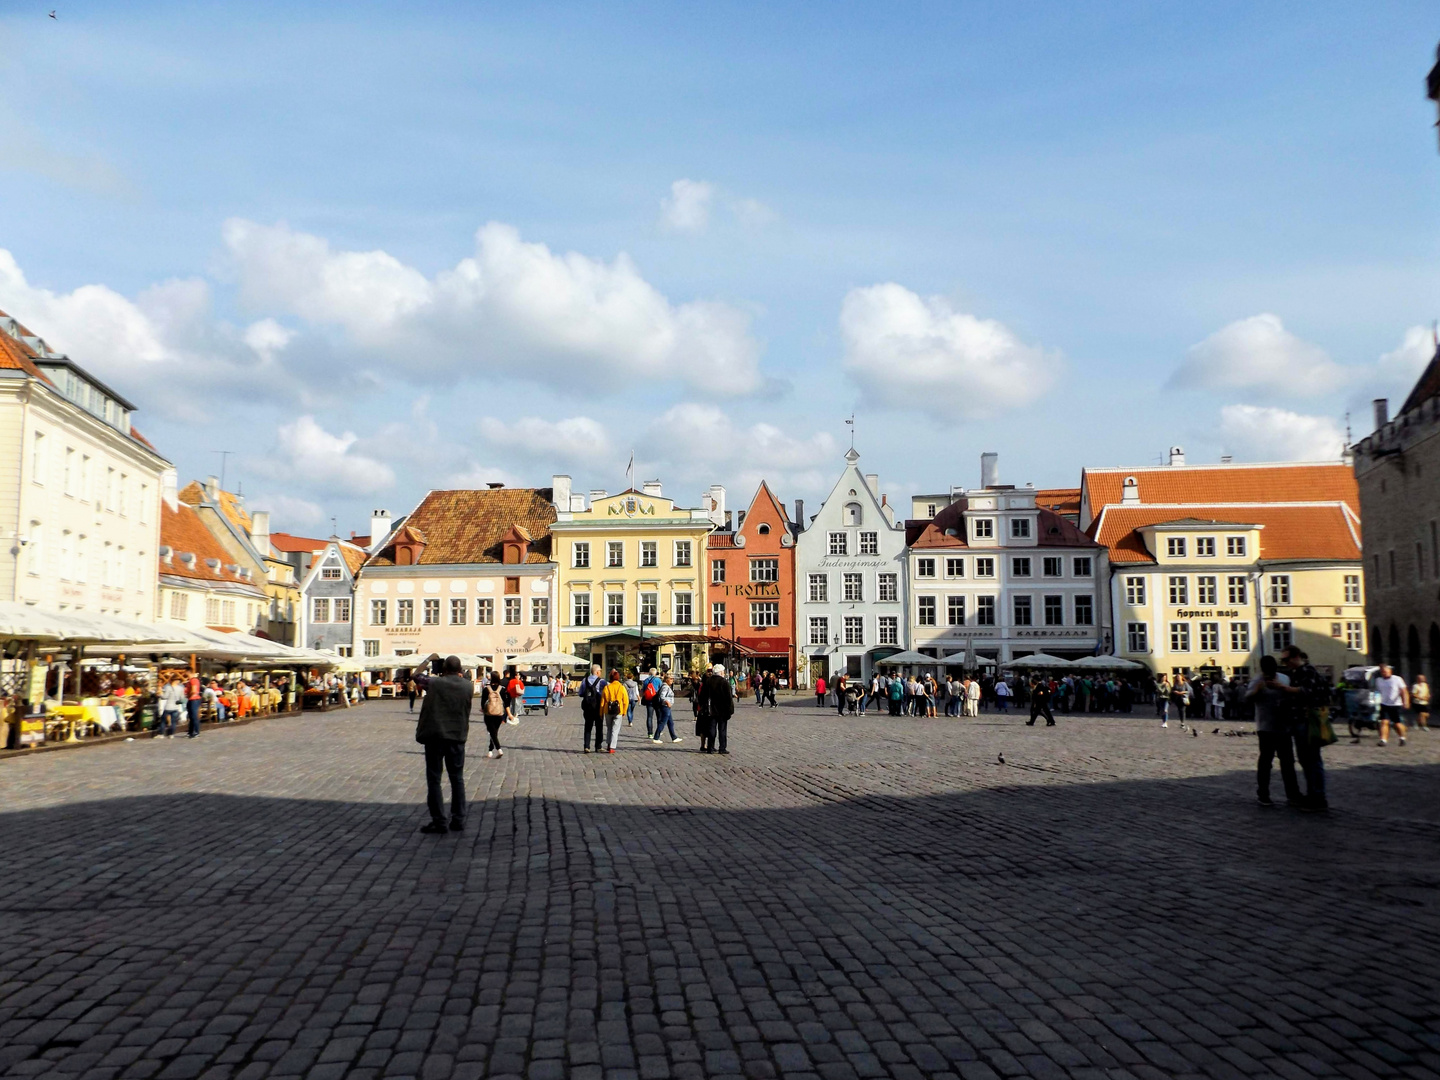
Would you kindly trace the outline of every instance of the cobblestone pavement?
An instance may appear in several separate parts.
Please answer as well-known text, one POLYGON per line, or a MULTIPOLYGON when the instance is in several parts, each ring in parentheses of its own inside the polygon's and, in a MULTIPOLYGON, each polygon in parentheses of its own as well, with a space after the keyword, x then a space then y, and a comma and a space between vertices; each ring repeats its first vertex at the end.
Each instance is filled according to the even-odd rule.
POLYGON ((463 835, 424 837, 422 763, 403 704, 209 730, 201 739, 126 743, 0 761, 0 1074, 113 1077, 604 1077, 888 1077, 1435 1076, 1440 1073, 1440 848, 1440 734, 1417 733, 1408 747, 1340 744, 1327 750, 1334 812, 1323 818, 1255 807, 1251 776, 1254 740, 1161 729, 1149 719, 1066 719, 1051 730, 1015 719, 838 719, 801 699, 763 714, 746 704, 731 726, 732 756, 698 755, 694 738, 658 749, 627 728, 618 755, 582 755, 574 706, 503 730, 512 750, 495 762, 471 752, 468 769, 475 810, 463 835))

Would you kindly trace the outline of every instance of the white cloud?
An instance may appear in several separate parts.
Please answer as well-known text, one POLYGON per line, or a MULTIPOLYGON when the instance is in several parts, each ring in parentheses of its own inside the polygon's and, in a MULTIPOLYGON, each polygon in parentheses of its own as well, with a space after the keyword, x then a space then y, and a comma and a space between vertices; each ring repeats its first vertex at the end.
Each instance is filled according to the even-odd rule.
POLYGON ((708 225, 715 189, 711 183, 682 178, 672 182, 670 195, 661 201, 661 225, 667 230, 685 233, 696 233, 704 231, 708 225))
POLYGON ((795 436, 774 425, 762 422, 746 426, 736 423, 728 413, 713 405, 685 402, 671 407, 652 424, 642 443, 645 470, 655 466, 686 480, 707 484, 728 477, 730 482, 752 490, 762 478, 781 490, 818 491, 830 484, 842 466, 838 444, 829 433, 819 432, 806 437, 795 436))
POLYGON ((949 301, 939 296, 922 297, 898 284, 888 283, 850 290, 841 306, 840 325, 845 344, 844 368, 869 398, 885 406, 928 412, 942 418, 982 418, 1030 404, 1051 388, 1064 365, 1058 353, 1024 343, 1003 324, 954 310, 949 301))
POLYGON ((1375 364, 1374 383, 1367 388, 1366 397, 1388 396, 1391 400, 1391 412, 1397 411, 1424 370, 1437 351, 1432 328, 1416 326, 1406 330, 1400 345, 1396 349, 1382 355, 1375 364))
POLYGON ((440 487, 451 489, 483 488, 492 483, 502 483, 509 487, 522 487, 535 486, 531 479, 522 479, 498 466, 480 464, 472 461, 461 468, 446 475, 440 487))
POLYGON ((1232 322, 1189 349, 1184 360, 1169 381, 1173 387, 1212 389, 1252 389, 1304 396, 1324 394, 1342 387, 1351 375, 1318 346, 1306 341, 1286 330, 1279 316, 1265 313, 1232 322))
POLYGON ((350 431, 336 436, 326 430, 308 413, 277 429, 277 446, 268 458, 252 462, 255 471, 276 481, 332 496, 358 496, 376 494, 394 486, 396 477, 391 467, 355 449, 359 437, 350 431))
POLYGON ((514 227, 490 222, 476 233, 476 254, 430 279, 384 252, 334 252, 323 238, 233 219, 224 226, 224 238, 238 269, 242 298, 252 306, 287 311, 312 322, 341 327, 350 340, 384 361, 389 369, 415 376, 486 374, 611 386, 631 380, 679 380, 719 394, 746 394, 761 388, 757 350, 744 312, 723 303, 702 301, 673 304, 646 280, 623 252, 611 264, 576 253, 555 254, 543 244, 524 242, 514 227))
POLYGON ((272 531, 291 532, 320 525, 328 520, 322 507, 314 502, 281 493, 262 492, 257 496, 247 494, 247 505, 257 510, 267 510, 271 513, 272 531))
POLYGON ((1333 461, 1339 459, 1345 445, 1344 431, 1340 423, 1329 417, 1304 415, 1278 408, 1233 403, 1221 409, 1220 435, 1226 450, 1242 461, 1333 461))
POLYGON ((537 417, 524 417, 509 422, 493 417, 482 418, 478 425, 481 436, 485 441, 514 455, 587 462, 611 456, 611 443, 605 427, 590 417, 579 416, 553 421, 537 417))

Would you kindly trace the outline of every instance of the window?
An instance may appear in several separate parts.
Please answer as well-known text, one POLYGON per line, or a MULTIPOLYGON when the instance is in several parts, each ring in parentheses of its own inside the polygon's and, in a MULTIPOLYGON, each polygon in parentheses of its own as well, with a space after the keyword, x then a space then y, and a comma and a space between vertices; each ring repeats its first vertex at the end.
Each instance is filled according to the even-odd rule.
POLYGON ((821 573, 819 574, 810 574, 808 578, 808 600, 811 602, 828 603, 828 575, 821 573))
POLYGON ((216 598, 206 598, 206 624, 213 626, 221 625, 221 602, 216 598))
POLYGON ((1168 601, 1170 605, 1185 605, 1189 604, 1188 578, 1184 576, 1170 576, 1168 580, 1168 601))
POLYGON ((978 539, 992 539, 994 536, 994 520, 981 518, 973 520, 974 532, 974 537, 978 539))
POLYGON ((855 527, 860 525, 862 521, 862 507, 857 503, 849 503, 844 507, 843 516, 845 525, 851 527, 855 527))
POLYGON ((423 625, 431 626, 440 624, 441 605, 440 599, 423 599, 423 625))
POLYGON ((961 626, 965 625, 966 609, 965 596, 948 596, 947 601, 947 625, 954 626, 961 626))
POLYGON ((572 624, 576 626, 591 626, 591 595, 587 592, 573 592, 571 596, 572 604, 572 624))
POLYGON ((386 600, 380 599, 378 600, 372 599, 370 610, 370 625, 383 626, 387 624, 387 613, 388 605, 386 600))
POLYGON ((93 482, 91 456, 82 453, 81 458, 79 498, 83 501, 92 501, 95 497, 93 482))
POLYGON ((1245 557, 1247 553, 1246 537, 1242 536, 1227 536, 1226 541, 1227 557, 1245 557))
POLYGON ((1358 652, 1363 652, 1363 623, 1355 621, 1345 623, 1345 637, 1347 649, 1358 652))
POLYGON ((641 541, 639 546, 640 554, 640 566, 643 568, 658 567, 658 560, 657 541, 641 541))
POLYGON ((712 584, 722 584, 726 582, 726 560, 712 560, 711 565, 711 578, 712 584))
MULTIPOLYGON (((494 625, 494 603, 492 599, 485 598, 476 600, 476 625, 494 625)), ((588 620, 588 594, 583 594, 586 598, 586 608, 588 620)))
POLYGON ((1042 568, 1043 576, 1050 577, 1059 577, 1063 576, 1063 559, 1059 557, 1045 557, 1042 562, 1042 568))
POLYGON ((321 580, 340 580, 342 576, 342 572, 339 566, 323 566, 320 575, 321 580))
POLYGON ((107 467, 106 472, 104 498, 105 509, 114 513, 118 506, 117 471, 112 467, 107 467))
POLYGON ((1089 595, 1077 595, 1074 599, 1074 608, 1075 624, 1081 626, 1089 626, 1094 624, 1094 612, 1093 597, 1089 595))
POLYGON ((1271 575, 1269 585, 1268 603, 1276 605, 1287 605, 1291 603, 1290 575, 1271 575))
POLYGON ((779 579, 778 558, 757 558, 750 560, 750 581, 761 583, 776 583, 779 579))
POLYGON ((624 598, 622 593, 606 593, 606 624, 613 626, 623 625, 624 619, 624 598))
POLYGON ((1248 585, 1246 576, 1236 575, 1227 577, 1227 595, 1228 603, 1235 605, 1242 605, 1248 603, 1248 585))
POLYGON ((1360 577, 1357 575, 1346 575, 1344 578, 1344 602, 1348 604, 1356 604, 1360 603, 1360 577))
POLYGON ((1060 595, 1045 595, 1044 600, 1044 617, 1046 626, 1064 626, 1064 598, 1060 595))
POLYGON ((674 544, 674 566, 678 568, 685 568, 692 566, 692 540, 676 540, 674 544))
POLYGON ((977 600, 977 625, 988 626, 996 626, 996 598, 992 596, 979 596, 977 600))
POLYGON ((1220 624, 1216 622, 1200 622, 1199 627, 1199 646, 1201 652, 1217 652, 1220 648, 1220 624))
POLYGON ((414 625, 414 602, 410 599, 397 600, 396 611, 396 626, 409 626, 414 625))
POLYGON ((142 483, 140 487, 140 497, 137 515, 141 524, 148 524, 148 513, 149 485, 142 483))
POLYGON ((462 626, 466 624, 468 604, 467 600, 460 598, 452 598, 450 602, 450 624, 462 626))
POLYGON ((1218 579, 1213 576, 1198 576, 1197 580, 1196 601, 1198 605, 1218 605, 1218 579))
POLYGON ((845 602, 863 602, 863 575, 859 573, 844 573, 843 578, 843 598, 845 602))
POLYGON ((128 503, 127 494, 129 487, 129 475, 121 472, 118 484, 118 489, 117 510, 120 516, 128 516, 128 503))
POLYGON ((640 625, 645 626, 658 625, 658 594, 653 592, 645 592, 640 594, 640 625))
POLYGON ((572 568, 590 568, 590 546, 589 542, 575 542, 572 547, 572 568))
POLYGON ((504 625, 521 625, 522 603, 518 596, 506 596, 504 600, 504 625))
POLYGON ((920 578, 932 578, 936 577, 937 564, 935 558, 929 557, 925 557, 916 559, 916 576, 920 578))
POLYGON ((338 623, 349 623, 351 620, 351 600, 348 598, 338 598, 333 601, 333 622, 338 623))
POLYGON ((362 639, 363 655, 367 657, 378 657, 380 654, 380 643, 379 639, 362 639))
POLYGON ((607 541, 607 567, 615 568, 623 567, 623 541, 607 541))
POLYGON ((947 578, 963 578, 965 575, 965 566, 963 558, 955 557, 950 557, 945 559, 945 573, 947 578))
POLYGON ((832 556, 844 556, 848 554, 848 534, 841 532, 830 532, 828 539, 828 553, 832 556))
POLYGON ((178 621, 185 621, 187 617, 189 594, 175 592, 170 595, 170 619, 178 621))
POLYGON ((877 601, 884 603, 898 602, 898 575, 894 573, 882 573, 877 575, 877 601))
POLYGON ((1338 622, 1331 622, 1331 637, 1337 639, 1341 638, 1343 633, 1342 627, 1342 623, 1338 622))
MULTIPOLYGON (((1216 539, 1213 537, 1198 537, 1196 540, 1196 557, 1214 557, 1216 554, 1216 539)), ((1202 651, 1205 651, 1202 645, 1202 651)))
POLYGON ((1014 596, 1013 603, 1013 626, 1033 626, 1032 607, 1032 599, 1029 595, 1014 596))
POLYGON ((690 592, 678 592, 673 594, 674 624, 682 626, 691 625, 693 618, 693 598, 690 592))
POLYGON ((779 626, 779 601, 764 601, 750 603, 750 626, 754 629, 765 629, 779 626))
POLYGON ((898 645, 898 616, 880 616, 877 621, 879 645, 898 645))
POLYGON ((1293 628, 1292 623, 1285 621, 1277 621, 1271 625, 1272 645, 1272 651, 1279 652, 1293 643, 1293 628))
POLYGON ((1023 577, 1027 578, 1031 576, 1031 559, 1028 557, 1012 557, 1012 576, 1019 578, 1023 577))
POLYGON ((932 519, 935 517, 937 510, 937 504, 930 503, 932 504, 927 504, 927 513, 926 515, 928 519, 932 519))
POLYGON ((829 646, 828 617, 809 617, 809 644, 813 646, 829 646))
POLYGON ((767 523, 761 523, 756 530, 758 535, 769 535, 772 527, 767 523))
POLYGON ((995 577, 995 559, 992 557, 977 557, 975 561, 975 576, 978 578, 991 578, 995 577))
POLYGON ((1248 652, 1250 648, 1250 624, 1246 622, 1231 622, 1230 627, 1230 647, 1232 651, 1241 652, 1248 652))
POLYGON ((937 601, 935 596, 920 596, 917 600, 917 626, 937 626, 937 601))
POLYGON ((1175 652, 1190 652, 1190 626, 1188 622, 1176 622, 1170 624, 1170 651, 1175 652))
POLYGON ((844 644, 849 645, 864 645, 863 624, 863 616, 844 616, 844 644))
POLYGON ((1144 654, 1149 652, 1148 639, 1148 629, 1145 623, 1137 622, 1129 622, 1127 626, 1127 652, 1134 654, 1144 654))
POLYGON ((1092 577, 1093 569, 1092 557, 1077 557, 1073 559, 1072 568, 1073 576, 1078 577, 1092 577))
POLYGON ((1012 538, 1021 539, 1028 539, 1031 535, 1031 524, 1029 518, 1013 518, 1010 523, 1010 534, 1012 538))
POLYGON ((859 554, 864 555, 878 555, 878 532, 867 531, 859 533, 859 554))
POLYGON ((548 597, 536 597, 531 599, 531 616, 530 621, 532 625, 546 625, 549 621, 549 606, 550 602, 548 597))
POLYGON ((31 465, 31 472, 32 482, 43 486, 45 482, 45 435, 38 431, 33 433, 32 442, 31 465))
POLYGON ((75 479, 75 449, 68 447, 64 451, 62 483, 64 494, 74 497, 75 493, 74 485, 75 479))
POLYGON ((715 627, 724 628, 727 624, 726 604, 723 602, 714 602, 712 605, 711 627, 715 627))
POLYGON ((1171 558, 1184 558, 1187 554, 1187 541, 1185 537, 1169 537, 1167 540, 1167 555, 1171 558))
POLYGON ((330 603, 329 599, 323 598, 314 598, 312 602, 312 622, 317 623, 330 623, 330 603))

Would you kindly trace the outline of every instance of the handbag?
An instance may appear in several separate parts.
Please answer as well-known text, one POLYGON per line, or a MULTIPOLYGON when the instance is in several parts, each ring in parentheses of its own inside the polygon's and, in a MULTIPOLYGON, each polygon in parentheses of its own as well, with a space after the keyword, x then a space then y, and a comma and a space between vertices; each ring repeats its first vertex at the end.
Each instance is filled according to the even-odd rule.
POLYGON ((1311 715, 1309 725, 1309 736, 1311 740, 1320 746, 1327 746, 1337 742, 1337 737, 1329 718, 1329 707, 1322 707, 1314 710, 1311 715))

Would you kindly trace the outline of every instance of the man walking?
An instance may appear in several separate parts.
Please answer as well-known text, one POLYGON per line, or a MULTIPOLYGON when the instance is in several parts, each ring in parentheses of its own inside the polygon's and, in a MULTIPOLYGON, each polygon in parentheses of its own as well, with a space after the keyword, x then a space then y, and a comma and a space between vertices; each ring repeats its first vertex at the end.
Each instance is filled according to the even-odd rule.
POLYGON ((605 682, 602 676, 602 667, 598 664, 592 664, 591 674, 582 681, 579 692, 584 726, 584 753, 591 753, 591 733, 593 728, 595 752, 601 752, 604 748, 604 729, 601 714, 601 697, 605 688, 605 682))
POLYGON ((1038 716, 1044 716, 1046 720, 1046 726, 1055 726, 1055 721, 1050 708, 1051 691, 1047 680, 1043 677, 1037 679, 1033 679, 1029 687, 1030 705, 1030 718, 1025 726, 1033 726, 1038 716))
POLYGON ((728 755, 728 722, 734 712, 735 701, 722 664, 716 664, 703 680, 699 692, 700 698, 709 723, 710 747, 704 752, 715 752, 717 741, 719 754, 728 755))
POLYGON ((1392 667, 1385 663, 1372 681, 1372 688, 1379 694, 1380 710, 1379 745, 1386 746, 1390 727, 1393 723, 1401 747, 1406 746, 1406 729, 1403 719, 1403 710, 1409 708, 1411 699, 1408 688, 1402 678, 1394 674, 1392 667))
POLYGON ((1319 812, 1328 809, 1323 761, 1321 755, 1323 744, 1320 740, 1322 716, 1327 715, 1332 692, 1329 684, 1308 661, 1308 655, 1297 646, 1289 645, 1283 651, 1282 657, 1293 693, 1286 699, 1291 708, 1291 732, 1295 745, 1295 755, 1302 768, 1306 783, 1305 799, 1300 807, 1301 811, 1319 812))
POLYGON ((203 700, 203 687, 197 671, 191 670, 184 685, 188 718, 188 730, 187 737, 192 739, 198 737, 200 733, 201 711, 203 700))
POLYGON ((458 656, 451 655, 445 658, 442 676, 430 679, 417 723, 416 741, 424 746, 428 809, 432 820, 419 831, 431 835, 444 834, 447 828, 441 782, 442 770, 448 774, 451 787, 451 801, 448 831, 463 831, 466 807, 464 785, 464 753, 474 692, 473 683, 462 675, 462 665, 458 656))

